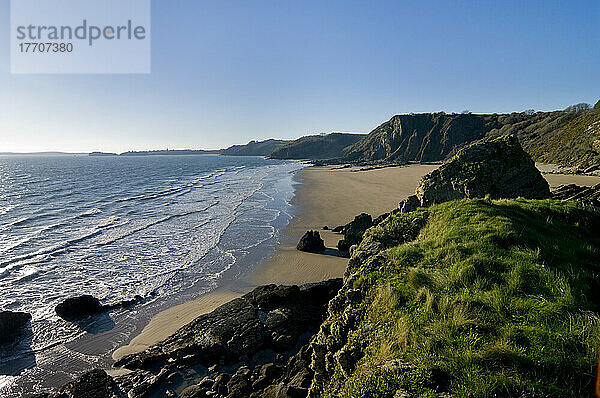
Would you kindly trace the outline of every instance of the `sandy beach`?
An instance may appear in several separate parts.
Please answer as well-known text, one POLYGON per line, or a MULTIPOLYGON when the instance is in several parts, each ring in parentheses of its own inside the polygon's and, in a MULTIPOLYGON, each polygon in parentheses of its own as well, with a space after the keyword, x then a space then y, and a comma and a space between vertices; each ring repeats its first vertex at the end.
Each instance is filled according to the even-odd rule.
MULTIPOLYGON (((143 330, 127 345, 119 348, 112 354, 115 360, 126 355, 139 352, 163 340, 200 315, 210 312, 222 304, 246 293, 256 286, 273 283, 278 284, 302 284, 343 276, 348 259, 337 256, 336 245, 341 235, 322 230, 323 226, 334 227, 351 221, 355 215, 365 212, 375 217, 396 207, 400 201, 414 192, 420 178, 440 166, 436 165, 411 165, 402 167, 390 167, 361 171, 355 168, 311 167, 298 172, 297 179, 299 183, 293 202, 296 212, 290 224, 282 231, 280 241, 275 251, 264 263, 259 265, 249 274, 236 281, 227 281, 217 290, 157 314, 143 330), (295 246, 302 235, 309 229, 318 229, 329 250, 324 254, 314 254, 297 251, 295 246)), ((563 184, 594 185, 600 183, 600 177, 570 175, 544 174, 551 187, 563 184)))
POLYGON ((355 215, 366 212, 375 216, 395 208, 402 199, 413 193, 420 178, 439 166, 435 165, 412 165, 403 167, 392 167, 363 171, 354 168, 312 167, 304 169, 297 174, 298 185, 292 202, 296 210, 293 220, 281 233, 280 243, 273 254, 250 274, 236 281, 225 281, 218 290, 204 295, 199 298, 171 308, 156 315, 142 331, 127 345, 119 348, 112 354, 115 360, 126 355, 142 351, 166 338, 198 316, 210 312, 225 302, 240 296, 257 286, 271 283, 282 284, 302 284, 343 276, 347 263, 347 258, 336 256, 336 245, 341 235, 321 230, 323 226, 335 227, 351 221, 355 215), (299 252, 295 247, 301 236, 309 229, 319 229, 331 255, 299 252))

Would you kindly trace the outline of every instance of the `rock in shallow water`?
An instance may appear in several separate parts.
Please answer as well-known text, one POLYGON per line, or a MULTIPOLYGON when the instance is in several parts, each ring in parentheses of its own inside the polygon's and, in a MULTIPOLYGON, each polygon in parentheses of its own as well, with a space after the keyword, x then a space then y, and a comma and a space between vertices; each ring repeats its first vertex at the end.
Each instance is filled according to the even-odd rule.
POLYGON ((100 313, 104 310, 98 299, 90 295, 83 295, 76 297, 70 298, 57 305, 55 309, 57 315, 66 320, 71 321, 82 319, 88 316, 100 313))
POLYGON ((0 344, 14 342, 19 335, 32 317, 29 313, 20 312, 2 311, 0 314, 0 344))

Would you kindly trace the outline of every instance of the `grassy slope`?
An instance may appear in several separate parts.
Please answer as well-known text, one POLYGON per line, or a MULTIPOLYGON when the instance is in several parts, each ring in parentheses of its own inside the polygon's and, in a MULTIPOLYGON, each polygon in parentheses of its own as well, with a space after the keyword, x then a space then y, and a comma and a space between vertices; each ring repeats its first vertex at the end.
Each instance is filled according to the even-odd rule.
POLYGON ((530 117, 524 117, 520 114, 504 115, 501 119, 503 127, 490 133, 490 135, 501 135, 513 133, 517 135, 524 149, 531 155, 533 159, 540 162, 560 164, 577 167, 582 170, 600 163, 600 108, 577 112, 557 111, 558 112, 539 113, 530 117))
MULTIPOLYGON (((551 201, 501 200, 473 200, 451 202, 399 216, 367 232, 357 252, 373 247, 383 248, 384 265, 371 272, 365 271, 365 260, 349 268, 347 282, 362 293, 362 300, 352 314, 359 320, 346 339, 348 345, 359 345, 364 355, 350 375, 345 375, 338 366, 324 392, 324 396, 375 397, 392 397, 398 388, 409 390, 418 397, 436 396, 435 391, 444 390, 461 397, 499 397, 535 396, 570 397, 591 395, 600 344, 600 288, 598 276, 600 269, 600 216, 570 203, 551 201), (399 377, 394 377, 379 365, 393 357, 407 363, 413 368, 399 377), (414 240, 397 245, 415 236, 414 240)), ((344 311, 332 312, 322 328, 334 337, 338 321, 352 312, 347 306, 344 311)))

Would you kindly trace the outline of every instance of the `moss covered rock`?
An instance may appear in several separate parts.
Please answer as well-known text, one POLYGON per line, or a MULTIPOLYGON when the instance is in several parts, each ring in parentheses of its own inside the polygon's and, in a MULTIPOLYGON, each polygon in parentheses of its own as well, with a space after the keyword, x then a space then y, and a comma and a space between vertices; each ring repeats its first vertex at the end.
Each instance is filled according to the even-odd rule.
POLYGON ((550 193, 548 184, 536 168, 532 159, 521 147, 515 136, 509 135, 492 140, 473 144, 465 148, 435 171, 422 178, 415 194, 423 207, 452 200, 467 198, 481 198, 489 195, 492 199, 503 198, 515 198, 520 197, 534 199, 548 198, 550 193))

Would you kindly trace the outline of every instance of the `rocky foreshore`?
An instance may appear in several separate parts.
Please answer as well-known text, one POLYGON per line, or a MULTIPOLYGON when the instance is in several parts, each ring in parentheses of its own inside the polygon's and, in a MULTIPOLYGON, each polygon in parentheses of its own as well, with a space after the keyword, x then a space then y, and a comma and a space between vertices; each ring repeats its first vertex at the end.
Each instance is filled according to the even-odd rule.
POLYGON ((182 391, 181 396, 189 397, 222 396, 232 397, 266 396, 293 397, 306 396, 312 376, 309 366, 310 354, 306 345, 317 330, 325 315, 327 304, 342 286, 341 278, 299 286, 287 286, 269 285, 259 287, 240 298, 225 304, 208 314, 199 317, 163 342, 141 353, 127 356, 115 363, 115 367, 126 369, 127 374, 113 378, 100 369, 85 374, 51 397, 120 397, 175 396, 175 390, 182 391))

